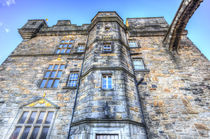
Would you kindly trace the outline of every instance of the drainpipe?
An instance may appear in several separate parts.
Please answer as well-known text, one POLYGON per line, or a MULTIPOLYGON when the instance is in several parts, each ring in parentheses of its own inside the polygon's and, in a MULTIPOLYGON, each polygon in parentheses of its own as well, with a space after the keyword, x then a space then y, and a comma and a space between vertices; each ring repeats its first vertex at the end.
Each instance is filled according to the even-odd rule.
POLYGON ((86 50, 88 46, 89 34, 88 32, 88 37, 87 38, 85 50, 82 64, 81 68, 78 82, 76 92, 74 103, 72 114, 71 121, 70 122, 68 135, 67 139, 70 139, 71 135, 71 129, 74 116, 75 109, 76 107, 78 94, 79 92, 79 88, 81 80, 82 73, 83 71, 83 67, 86 54, 86 50))

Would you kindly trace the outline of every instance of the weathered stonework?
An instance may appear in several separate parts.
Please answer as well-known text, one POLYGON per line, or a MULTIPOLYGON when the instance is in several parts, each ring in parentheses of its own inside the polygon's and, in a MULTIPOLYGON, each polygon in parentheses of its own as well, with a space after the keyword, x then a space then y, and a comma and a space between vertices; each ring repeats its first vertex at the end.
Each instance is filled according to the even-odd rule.
POLYGON ((68 20, 59 20, 55 26, 48 27, 44 20, 29 20, 19 31, 24 40, 18 46, 0 67, 0 138, 10 138, 14 130, 23 111, 30 109, 35 110, 39 109, 55 111, 54 117, 46 138, 56 139, 61 138, 84 139, 95 139, 97 135, 114 135, 121 139, 168 138, 172 139, 203 138, 210 138, 210 120, 209 102, 210 88, 210 63, 206 58, 188 38, 186 32, 182 32, 178 54, 174 54, 163 42, 165 36, 169 30, 169 26, 163 17, 145 18, 128 18, 125 25, 119 15, 115 12, 99 12, 92 20, 90 24, 80 26, 74 25, 68 20), (40 88, 41 83, 47 69, 50 64, 64 64, 65 66, 57 88, 40 88), (74 40, 69 54, 55 54, 62 40, 74 40), (80 73, 77 87, 70 87, 67 85, 70 73, 74 72, 80 73), (110 75, 112 78, 112 87, 108 89, 102 88, 103 80, 102 82, 103 75, 110 75), (144 63, 144 69, 136 71, 133 62, 136 59, 143 59, 144 63), (78 46, 85 43, 85 52, 78 52, 78 46), (129 41, 136 42, 137 47, 133 48, 129 47, 129 41), (104 47, 108 43, 111 47, 110 52, 105 52, 104 47))

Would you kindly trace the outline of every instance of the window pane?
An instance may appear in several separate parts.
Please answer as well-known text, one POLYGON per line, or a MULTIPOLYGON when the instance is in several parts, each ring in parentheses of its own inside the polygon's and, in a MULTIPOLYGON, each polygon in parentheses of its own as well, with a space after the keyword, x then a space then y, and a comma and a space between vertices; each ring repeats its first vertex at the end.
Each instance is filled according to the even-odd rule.
POLYGON ((54 82, 53 87, 53 88, 57 88, 58 87, 59 81, 57 78, 54 82))
POLYGON ((62 40, 61 43, 64 43, 66 41, 62 40))
POLYGON ((43 127, 42 132, 40 138, 41 139, 46 139, 47 134, 49 129, 49 127, 43 127))
POLYGON ((135 42, 129 42, 129 47, 137 47, 135 42))
POLYGON ((102 83, 102 88, 106 89, 106 76, 103 76, 102 83))
POLYGON ((41 111, 43 112, 40 112, 39 116, 36 123, 41 124, 43 120, 45 113, 46 112, 41 111))
POLYGON ((64 54, 65 53, 65 49, 61 49, 61 52, 59 53, 64 54))
POLYGON ((58 71, 57 76, 56 77, 60 78, 62 74, 62 71, 58 71))
POLYGON ((63 70, 65 67, 65 65, 60 65, 60 69, 63 70))
POLYGON ((48 69, 52 69, 53 65, 49 65, 48 69))
POLYGON ((11 139, 17 139, 18 136, 21 129, 21 127, 16 127, 16 128, 13 133, 11 137, 11 139))
POLYGON ((44 88, 47 80, 43 80, 40 86, 40 88, 44 88))
POLYGON ((30 124, 32 124, 36 116, 36 113, 38 113, 33 111, 31 114, 31 115, 27 123, 30 124))
POLYGON ((23 112, 22 116, 20 117, 22 118, 20 118, 18 123, 22 124, 23 123, 24 123, 29 112, 23 112))
POLYGON ((62 48, 64 46, 61 44, 60 43, 59 48, 62 48))
POLYGON ((53 80, 51 79, 50 81, 49 79, 46 87, 49 88, 52 86, 53 80))
POLYGON ((33 131, 31 135, 30 139, 36 139, 37 136, 39 131, 40 127, 34 127, 33 131))
POLYGON ((75 42, 73 41, 75 40, 70 40, 71 43, 75 42))
POLYGON ((54 78, 56 73, 56 71, 53 71, 50 76, 52 78, 54 78))
POLYGON ((53 116, 54 112, 48 112, 47 118, 46 119, 45 124, 50 124, 53 116))
POLYGON ((49 70, 48 72, 46 72, 44 77, 47 78, 48 78, 50 74, 49 70))
POLYGON ((58 65, 56 65, 58 64, 54 65, 54 70, 57 70, 58 69, 58 65))
POLYGON ((67 48, 68 44, 66 44, 62 47, 67 48))
POLYGON ((110 75, 108 78, 108 88, 111 89, 112 87, 112 79, 110 75))
POLYGON ((22 134, 21 139, 26 139, 31 128, 32 127, 25 127, 25 128, 22 134))
POLYGON ((56 54, 59 54, 60 53, 60 49, 57 49, 56 54))
POLYGON ((70 44, 69 43, 68 48, 71 48, 72 46, 72 44, 70 44))
POLYGON ((70 49, 67 49, 66 52, 68 55, 70 53, 70 49))

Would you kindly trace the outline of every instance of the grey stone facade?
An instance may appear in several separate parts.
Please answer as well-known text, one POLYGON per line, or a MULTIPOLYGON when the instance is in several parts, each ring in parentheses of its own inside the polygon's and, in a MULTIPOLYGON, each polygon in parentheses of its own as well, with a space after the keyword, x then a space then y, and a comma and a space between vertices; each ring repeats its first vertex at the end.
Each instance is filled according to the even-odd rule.
MULTIPOLYGON (((0 138, 9 138, 13 133, 15 129, 18 125, 18 121, 21 116, 23 111, 53 111, 54 115, 46 138, 56 139, 67 138, 69 134, 72 139, 95 139, 97 135, 111 135, 118 136, 118 139, 170 138, 186 139, 187 138, 209 138, 210 113, 209 110, 210 77, 209 70, 210 63, 187 37, 187 32, 182 33, 179 55, 174 55, 164 46, 162 42, 169 28, 169 26, 163 17, 145 18, 128 18, 125 25, 119 15, 115 12, 98 12, 96 16, 92 19, 91 24, 79 26, 72 24, 67 20, 59 20, 55 26, 48 27, 44 20, 29 20, 19 31, 23 40, 14 51, 4 62, 0 67, 0 138), (65 65, 57 88, 40 88, 41 84, 49 65, 56 65, 62 64, 65 65), (62 40, 74 40, 69 54, 57 54, 56 52, 62 40), (70 74, 75 72, 79 74, 79 78, 76 87, 69 87, 68 82, 70 74), (103 89, 103 75, 110 75, 112 80, 110 89, 103 89), (133 63, 134 59, 143 59, 144 69, 136 70, 133 63), (85 47, 85 52, 78 52, 78 47, 82 43, 85 47), (111 45, 111 50, 106 53, 104 45, 111 45), (129 42, 135 42, 137 47, 133 48, 129 47, 129 42)), ((35 127, 35 123, 27 126, 35 127)))

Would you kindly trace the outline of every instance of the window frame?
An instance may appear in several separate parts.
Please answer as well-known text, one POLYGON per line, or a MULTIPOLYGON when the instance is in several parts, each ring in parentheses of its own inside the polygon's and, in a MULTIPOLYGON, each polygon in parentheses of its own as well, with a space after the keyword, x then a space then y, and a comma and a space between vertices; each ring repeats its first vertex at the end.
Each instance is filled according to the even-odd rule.
MULTIPOLYGON (((134 71, 145 71, 146 70, 146 67, 144 63, 144 60, 142 58, 134 58, 134 59, 132 59, 132 64, 133 64, 134 71), (143 69, 137 69, 135 67, 134 61, 140 61, 142 63, 142 65, 139 65, 139 66, 143 66, 144 68, 143 69)), ((138 66, 138 65, 137 66, 138 66)))
POLYGON ((67 54, 66 55, 70 54, 73 48, 73 47, 75 40, 71 39, 67 40, 64 39, 60 41, 59 45, 58 45, 56 50, 55 53, 56 54, 63 55, 67 54), (64 53, 60 53, 62 52, 63 49, 64 51, 64 53), (72 45, 71 46, 71 47, 68 46, 72 45), (69 51, 69 52, 66 51, 70 50, 69 51), (66 47, 64 46, 67 45, 66 47), (59 53, 58 51, 59 49, 59 53))
POLYGON ((102 90, 113 90, 114 88, 113 79, 113 75, 110 73, 104 73, 103 75, 102 73, 101 80, 101 86, 102 90), (103 87, 103 83, 104 79, 103 81, 105 75, 106 77, 106 88, 103 87), (109 88, 109 76, 111 76, 111 88, 109 88))
POLYGON ((18 118, 15 119, 15 124, 13 126, 12 130, 9 129, 9 137, 11 138, 16 128, 17 127, 21 127, 20 132, 19 130, 18 137, 16 138, 20 138, 23 134, 24 131, 26 127, 30 127, 30 129, 28 133, 27 138, 29 138, 32 134, 33 131, 35 127, 39 127, 39 130, 36 138, 39 138, 41 135, 44 127, 49 127, 47 134, 46 139, 49 138, 50 135, 54 124, 58 109, 57 108, 49 107, 45 108, 47 107, 25 107, 23 108, 22 108, 20 112, 19 112, 17 116, 18 118), (28 121, 30 117, 32 112, 37 112, 35 117, 33 123, 29 124, 26 122, 28 121), (43 117, 42 122, 41 124, 37 124, 36 121, 38 120, 40 112, 45 112, 44 119, 43 117), (50 124, 45 124, 46 119, 48 114, 48 112, 53 112, 53 116, 52 116, 50 124), (26 119, 25 119, 24 123, 18 123, 22 116, 24 112, 30 112, 27 115, 26 119))
POLYGON ((105 43, 104 42, 103 46, 102 50, 103 48, 103 53, 112 53, 113 50, 112 45, 111 43, 105 43), (105 46, 110 46, 110 48, 108 52, 105 48, 105 46))
POLYGON ((130 49, 135 48, 139 48, 139 46, 136 40, 129 40, 128 43, 129 48, 132 48, 130 49), (135 45, 135 47, 130 47, 130 43, 134 43, 135 45))
POLYGON ((40 89, 55 89, 59 87, 59 83, 61 79, 64 69, 65 71, 66 65, 64 64, 49 64, 47 69, 45 71, 43 77, 39 86, 40 89), (53 80, 50 87, 47 87, 48 85, 49 80, 53 80), (59 80, 58 83, 57 87, 54 87, 55 81, 58 80, 59 80), (51 77, 51 76, 53 72, 55 72, 54 77, 51 77), (57 76, 60 71, 61 73, 60 77, 57 77, 57 76), (55 65, 58 65, 58 68, 56 69, 54 69, 55 65), (65 66, 64 67, 63 69, 60 69, 61 65, 65 66), (45 79, 46 83, 45 81, 44 85, 42 88, 42 84, 45 79), (48 71, 49 73, 48 77, 45 77, 47 74, 48 71), (52 66, 52 69, 49 69, 50 66, 52 66))
POLYGON ((80 53, 84 53, 85 51, 85 44, 78 44, 77 49, 77 51, 75 52, 80 53), (83 50, 82 52, 81 49, 78 48, 83 47, 82 51, 83 50), (79 52, 79 50, 80 50, 80 51, 79 52))
POLYGON ((78 83, 79 79, 79 71, 71 71, 68 77, 67 84, 66 83, 66 88, 77 88, 78 83), (70 80, 71 74, 75 74, 75 72, 78 76, 77 75, 77 80, 70 80), (71 86, 69 85, 71 81, 76 81, 76 86, 71 86))

